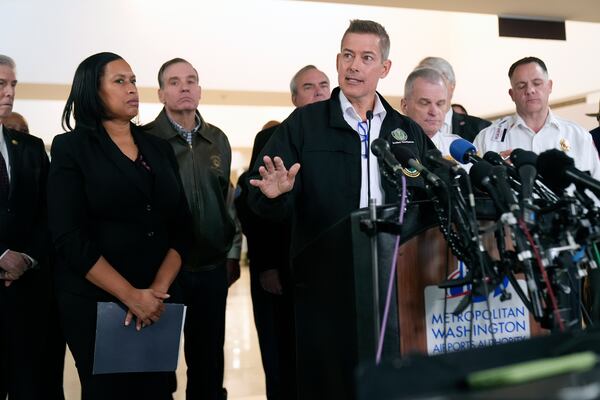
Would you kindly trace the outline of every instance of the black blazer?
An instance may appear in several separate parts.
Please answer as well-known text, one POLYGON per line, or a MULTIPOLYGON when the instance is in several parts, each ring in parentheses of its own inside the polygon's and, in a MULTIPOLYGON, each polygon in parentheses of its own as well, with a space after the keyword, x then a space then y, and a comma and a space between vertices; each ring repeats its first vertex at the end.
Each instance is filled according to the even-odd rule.
POLYGON ((101 255, 136 288, 147 288, 151 284, 168 250, 173 247, 184 258, 191 234, 189 210, 177 169, 177 165, 171 146, 165 141, 147 134, 136 126, 131 125, 132 134, 140 152, 151 168, 152 185, 146 185, 138 167, 120 151, 101 126, 96 130, 79 129, 56 136, 52 145, 50 171, 48 181, 48 204, 49 224, 56 250, 57 285, 59 289, 105 301, 115 301, 112 297, 85 279, 85 275, 101 255))
MULTIPOLYGON (((11 172, 9 197, 7 203, 0 201, 0 255, 8 249, 28 254, 39 263, 40 268, 47 268, 49 244, 46 219, 46 184, 49 163, 42 140, 34 136, 2 127, 8 152, 11 172)), ((20 279, 25 279, 32 274, 28 273, 20 279)))
POLYGON ((482 130, 491 125, 491 122, 474 116, 466 115, 453 112, 452 119, 452 133, 457 135, 471 142, 473 142, 478 133, 482 130))

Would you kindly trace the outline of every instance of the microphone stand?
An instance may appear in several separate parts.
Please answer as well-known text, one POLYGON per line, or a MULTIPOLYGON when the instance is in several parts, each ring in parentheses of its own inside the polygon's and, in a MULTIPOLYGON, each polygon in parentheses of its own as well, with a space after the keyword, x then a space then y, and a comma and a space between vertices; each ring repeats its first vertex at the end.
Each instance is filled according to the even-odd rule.
MULTIPOLYGON (((373 303, 375 346, 380 336, 380 324, 381 320, 379 302, 379 277, 378 254, 378 234, 376 229, 370 238, 371 256, 371 267, 373 286, 373 303)), ((377 207, 376 200, 371 195, 370 162, 370 139, 371 123, 373 116, 372 110, 368 110, 366 114, 367 120, 367 133, 366 146, 367 168, 368 200, 369 217, 374 227, 377 220, 377 207)))

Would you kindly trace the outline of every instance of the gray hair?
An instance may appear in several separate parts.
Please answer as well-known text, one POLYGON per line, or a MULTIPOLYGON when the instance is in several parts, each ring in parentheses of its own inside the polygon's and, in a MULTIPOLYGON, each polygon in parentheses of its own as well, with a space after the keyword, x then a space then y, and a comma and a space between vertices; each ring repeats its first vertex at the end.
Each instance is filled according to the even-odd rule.
POLYGON ((427 67, 428 68, 432 68, 438 70, 452 86, 456 86, 456 80, 455 76, 454 71, 450 63, 444 59, 440 57, 427 57, 421 60, 417 66, 417 68, 427 67))
POLYGON ((405 83, 404 94, 404 98, 407 99, 411 97, 413 93, 414 85, 416 79, 420 78, 432 84, 441 84, 446 86, 444 77, 441 72, 436 69, 426 67, 424 68, 418 68, 412 71, 408 76, 405 83))
POLYGON ((15 68, 16 70, 16 65, 14 61, 11 57, 4 55, 0 54, 0 65, 4 65, 9 67, 14 70, 15 68))
POLYGON ((290 91, 293 96, 297 95, 298 88, 297 85, 297 80, 301 74, 302 74, 307 71, 312 70, 318 70, 316 66, 312 65, 306 65, 296 72, 292 78, 290 82, 290 91))

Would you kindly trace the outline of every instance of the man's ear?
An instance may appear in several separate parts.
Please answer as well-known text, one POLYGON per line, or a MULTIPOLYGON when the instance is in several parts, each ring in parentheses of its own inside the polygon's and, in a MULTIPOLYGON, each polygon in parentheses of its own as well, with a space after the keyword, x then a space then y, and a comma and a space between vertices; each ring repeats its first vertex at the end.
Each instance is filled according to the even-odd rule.
POLYGON ((380 74, 380 79, 381 79, 385 78, 388 74, 391 68, 392 63, 390 59, 383 61, 383 71, 381 75, 380 74))

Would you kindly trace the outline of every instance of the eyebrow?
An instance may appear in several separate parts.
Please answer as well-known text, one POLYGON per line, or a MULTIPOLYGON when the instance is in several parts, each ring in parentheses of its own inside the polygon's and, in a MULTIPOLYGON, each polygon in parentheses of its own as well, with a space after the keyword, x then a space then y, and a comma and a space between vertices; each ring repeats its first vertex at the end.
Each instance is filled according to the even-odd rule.
MULTIPOLYGON (((198 79, 195 75, 191 74, 189 75, 184 77, 183 79, 190 79, 198 80, 198 79)), ((181 78, 178 76, 173 76, 168 78, 167 77, 167 81, 175 80, 179 80, 181 78)))

